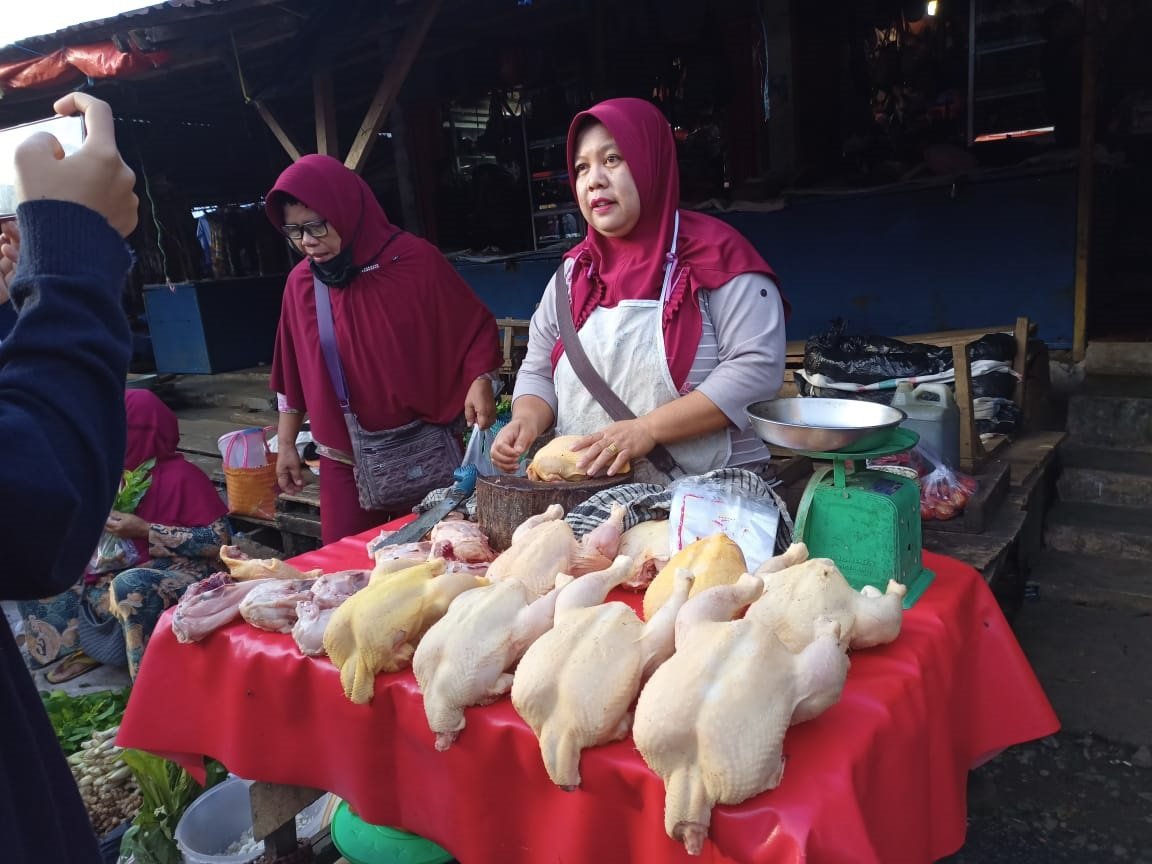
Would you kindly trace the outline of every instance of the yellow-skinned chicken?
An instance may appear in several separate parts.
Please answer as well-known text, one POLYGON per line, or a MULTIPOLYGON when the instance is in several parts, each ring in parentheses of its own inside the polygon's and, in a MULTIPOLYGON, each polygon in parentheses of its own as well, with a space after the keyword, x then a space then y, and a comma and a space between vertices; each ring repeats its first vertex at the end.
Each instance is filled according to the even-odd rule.
POLYGON ((645 620, 649 619, 671 597, 676 573, 681 569, 689 569, 694 576, 691 597, 714 586, 735 584, 747 569, 744 556, 738 545, 723 533, 717 533, 690 544, 671 557, 645 591, 643 606, 645 620))
POLYGON ((467 590, 488 584, 487 579, 464 572, 446 572, 446 563, 442 558, 380 576, 337 608, 324 634, 324 649, 339 671, 346 696, 356 704, 371 702, 376 673, 398 671, 408 665, 419 641, 429 627, 442 617, 455 597, 467 590))

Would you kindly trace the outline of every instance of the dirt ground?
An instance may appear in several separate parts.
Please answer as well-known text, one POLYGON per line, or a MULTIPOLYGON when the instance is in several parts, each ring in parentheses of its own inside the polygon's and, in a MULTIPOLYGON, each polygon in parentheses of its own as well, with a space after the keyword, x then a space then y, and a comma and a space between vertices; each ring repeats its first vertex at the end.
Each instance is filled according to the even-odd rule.
POLYGON ((1085 734, 1063 733, 1011 748, 969 776, 969 824, 966 844, 960 852, 944 860, 948 864, 988 864, 992 862, 1035 864, 1122 862, 1129 864, 1152 864, 1152 752, 1146 747, 1134 749, 1085 734))

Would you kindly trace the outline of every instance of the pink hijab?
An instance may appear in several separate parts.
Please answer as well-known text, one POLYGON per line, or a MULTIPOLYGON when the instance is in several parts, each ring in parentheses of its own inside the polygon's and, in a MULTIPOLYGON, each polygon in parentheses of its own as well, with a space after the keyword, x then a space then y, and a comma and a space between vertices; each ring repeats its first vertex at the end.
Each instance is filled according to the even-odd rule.
MULTIPOLYGON (((188 462, 176 450, 179 439, 178 418, 152 391, 131 389, 125 392, 125 404, 127 419, 126 470, 133 470, 146 460, 155 457, 156 463, 152 471, 152 483, 134 513, 149 523, 185 527, 207 527, 227 513, 227 509, 212 483, 202 470, 188 462)), ((137 537, 134 541, 143 561, 149 559, 147 539, 137 537)))
MULTIPOLYGON (((598 121, 608 128, 635 180, 641 203, 640 221, 625 238, 606 238, 590 226, 585 239, 565 255, 575 260, 571 289, 573 314, 578 330, 596 307, 612 308, 625 299, 659 299, 667 255, 671 248, 679 199, 679 172, 673 136, 667 120, 656 106, 638 98, 606 100, 575 116, 570 126, 567 142, 568 168, 573 195, 577 198, 574 165, 577 136, 585 126, 598 121)), ((673 287, 664 310, 663 325, 669 371, 677 387, 682 389, 695 357, 702 331, 702 318, 695 292, 716 289, 741 273, 762 273, 776 280, 775 273, 746 238, 733 228, 713 217, 690 211, 681 211, 673 287)), ((551 354, 555 365, 564 348, 559 341, 551 354)), ((790 305, 784 300, 786 315, 790 305)))
MULTIPOLYGON (((325 218, 352 249, 352 263, 365 269, 344 286, 329 289, 336 341, 353 409, 364 428, 375 430, 394 428, 418 419, 445 425, 461 414, 469 385, 482 374, 498 368, 502 360, 494 316, 434 245, 391 224, 366 181, 334 157, 308 154, 282 172, 266 199, 266 214, 275 226, 282 225, 284 197, 288 194, 325 218)), ((319 342, 314 283, 307 259, 295 265, 287 280, 270 381, 273 389, 287 396, 290 406, 308 411, 313 437, 322 444, 348 451, 352 447, 319 342)))

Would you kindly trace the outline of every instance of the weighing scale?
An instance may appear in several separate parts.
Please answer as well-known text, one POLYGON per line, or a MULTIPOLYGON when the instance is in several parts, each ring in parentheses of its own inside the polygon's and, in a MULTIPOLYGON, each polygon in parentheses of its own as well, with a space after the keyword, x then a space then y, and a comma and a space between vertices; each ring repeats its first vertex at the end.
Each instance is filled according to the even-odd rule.
POLYGON ((908 587, 902 605, 910 609, 936 575, 923 566, 919 482, 890 472, 855 467, 868 459, 896 454, 914 447, 920 437, 913 431, 898 427, 890 429, 879 441, 872 435, 862 445, 852 445, 833 451, 793 450, 814 459, 831 460, 834 464, 817 469, 806 486, 799 506, 794 535, 805 542, 812 558, 832 558, 855 591, 869 585, 884 593, 891 578, 908 587))

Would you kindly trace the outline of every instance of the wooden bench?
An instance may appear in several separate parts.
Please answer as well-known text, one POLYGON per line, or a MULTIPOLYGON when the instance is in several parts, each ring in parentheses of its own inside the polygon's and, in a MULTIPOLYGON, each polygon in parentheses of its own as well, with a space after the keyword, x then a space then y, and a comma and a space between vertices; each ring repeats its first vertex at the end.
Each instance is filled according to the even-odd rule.
POLYGON ((519 366, 518 358, 514 356, 517 349, 522 347, 526 348, 530 321, 525 319, 505 318, 499 318, 496 322, 500 331, 503 359, 501 374, 505 376, 514 376, 519 366))
MULTIPOLYGON (((1018 376, 1014 398, 1017 405, 1024 408, 1028 340, 1036 328, 1027 317, 1018 317, 1015 324, 988 327, 914 334, 894 337, 901 341, 923 343, 951 348, 954 357, 962 355, 968 360, 971 344, 988 333, 1007 332, 1014 334, 1016 349, 1012 367, 1018 376)), ((956 363, 955 398, 960 414, 960 469, 969 473, 976 471, 992 454, 1006 443, 1007 439, 1002 436, 990 447, 985 445, 975 430, 970 362, 956 363)), ((785 380, 781 395, 791 395, 795 392, 794 371, 803 368, 805 340, 787 342, 785 380)))

